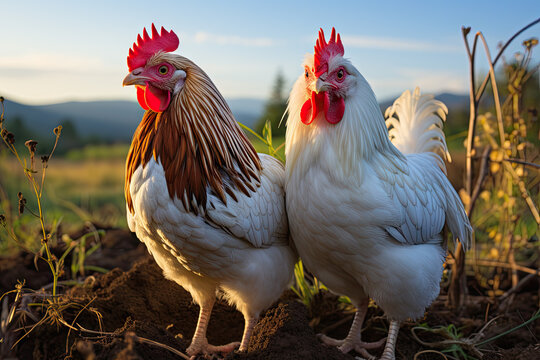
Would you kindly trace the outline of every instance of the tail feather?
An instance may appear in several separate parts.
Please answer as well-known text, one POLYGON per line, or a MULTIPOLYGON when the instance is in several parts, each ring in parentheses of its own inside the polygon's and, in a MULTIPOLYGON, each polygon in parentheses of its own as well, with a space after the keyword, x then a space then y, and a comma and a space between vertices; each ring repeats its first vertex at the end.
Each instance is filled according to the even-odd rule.
POLYGON ((443 159, 451 160, 447 147, 442 127, 449 109, 440 101, 434 99, 432 95, 420 95, 420 91, 418 87, 412 92, 408 90, 403 93, 385 112, 386 122, 391 142, 404 154, 431 152, 435 154, 442 170, 446 173, 446 168, 443 159))
MULTIPOLYGON (((446 168, 443 158, 451 162, 443 130, 443 123, 449 110, 442 102, 434 99, 433 95, 421 95, 418 87, 412 92, 407 90, 387 109, 385 115, 387 128, 389 129, 389 137, 394 146, 404 154, 423 153, 430 153, 435 157, 440 168, 446 175, 446 168)), ((460 198, 448 181, 447 186, 441 187, 447 201, 446 222, 454 237, 454 241, 459 240, 466 251, 471 247, 473 230, 460 198)))

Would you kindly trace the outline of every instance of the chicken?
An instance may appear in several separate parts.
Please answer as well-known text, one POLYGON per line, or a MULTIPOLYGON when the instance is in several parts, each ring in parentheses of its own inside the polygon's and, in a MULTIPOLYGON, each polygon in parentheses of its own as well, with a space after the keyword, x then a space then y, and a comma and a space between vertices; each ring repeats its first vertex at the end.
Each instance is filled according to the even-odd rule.
POLYGON ((363 356, 373 359, 368 350, 380 346, 385 342, 366 343, 361 340, 361 330, 370 297, 383 309, 390 320, 390 327, 382 359, 393 359, 400 320, 422 316, 427 306, 437 297, 446 253, 444 240, 440 234, 446 222, 454 237, 467 248, 471 242, 472 230, 461 201, 446 177, 443 157, 447 151, 442 127, 446 106, 428 96, 420 96, 419 91, 404 93, 389 110, 388 130, 373 91, 365 79, 344 55, 344 49, 340 36, 333 31, 327 44, 321 28, 314 55, 307 55, 304 65, 304 72, 295 83, 289 98, 286 138, 286 202, 292 239, 306 267, 333 292, 348 296, 357 309, 349 334, 343 341, 320 336, 325 344, 336 345, 344 352, 355 350, 363 356))
POLYGON ((161 28, 160 34, 152 24, 152 38, 145 30, 131 50, 127 59, 129 71, 122 85, 136 85, 139 105, 147 110, 134 135, 126 163, 125 194, 129 227, 147 247, 166 277, 176 282, 189 291, 200 308, 198 323, 187 353, 194 358, 198 354, 215 355, 232 351, 239 345, 239 351, 246 351, 251 333, 261 311, 275 302, 291 281, 296 256, 290 246, 284 194, 284 166, 269 155, 257 154, 235 120, 225 100, 205 72, 189 59, 173 53, 179 45, 179 40, 175 33, 161 28), (242 341, 217 347, 207 343, 206 331, 216 295, 221 295, 241 312, 246 320, 242 341))

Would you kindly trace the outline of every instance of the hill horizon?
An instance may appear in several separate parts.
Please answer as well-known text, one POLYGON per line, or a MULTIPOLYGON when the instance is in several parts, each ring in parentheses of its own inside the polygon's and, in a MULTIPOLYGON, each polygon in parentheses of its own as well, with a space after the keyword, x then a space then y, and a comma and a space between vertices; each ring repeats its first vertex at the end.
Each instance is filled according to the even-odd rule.
MULTIPOLYGON (((4 104, 5 112, 4 116, 7 122, 19 118, 27 128, 37 133, 44 133, 49 132, 55 127, 69 121, 73 124, 77 133, 83 137, 93 137, 110 142, 121 142, 130 141, 137 126, 142 118, 144 111, 137 102, 126 100, 71 101, 40 105, 30 105, 13 101, 5 97, 4 104)), ((263 112, 267 100, 243 97, 226 99, 237 121, 249 127, 253 128, 263 112)), ((434 96, 445 103, 449 109, 462 109, 468 107, 469 97, 463 94, 441 93, 434 96)), ((395 98, 380 101, 381 109, 385 109, 392 104, 395 98)))

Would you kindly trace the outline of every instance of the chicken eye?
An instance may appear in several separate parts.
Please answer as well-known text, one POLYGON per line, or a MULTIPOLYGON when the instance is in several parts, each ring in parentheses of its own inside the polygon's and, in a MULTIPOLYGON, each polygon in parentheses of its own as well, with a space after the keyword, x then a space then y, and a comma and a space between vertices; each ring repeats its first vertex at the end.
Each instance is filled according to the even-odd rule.
POLYGON ((307 69, 305 71, 305 77, 308 78, 309 78, 309 73, 307 69))
POLYGON ((160 67, 159 70, 158 69, 160 75, 165 75, 167 74, 169 70, 167 66, 164 65, 160 67))
POLYGON ((340 69, 337 73, 337 78, 339 79, 343 79, 344 75, 344 73, 343 69, 340 69))

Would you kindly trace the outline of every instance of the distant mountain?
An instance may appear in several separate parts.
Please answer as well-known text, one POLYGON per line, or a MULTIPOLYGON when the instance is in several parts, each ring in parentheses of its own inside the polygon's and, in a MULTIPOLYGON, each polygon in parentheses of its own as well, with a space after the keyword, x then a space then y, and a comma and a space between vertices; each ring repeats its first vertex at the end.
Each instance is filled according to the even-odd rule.
MULTIPOLYGON (((45 134, 51 132, 53 128, 69 120, 73 123, 78 133, 83 137, 93 136, 109 141, 130 141, 134 132, 144 113, 143 109, 135 101, 101 101, 79 102, 67 102, 55 104, 34 106, 14 102, 6 99, 5 104, 5 116, 8 121, 17 117, 22 119, 26 127, 37 133, 45 134)), ((226 99, 237 121, 253 128, 263 112, 266 100, 247 98, 226 99)), ((442 101, 451 109, 468 109, 469 99, 467 95, 443 93, 435 96, 442 101)), ((396 99, 392 98, 381 102, 380 106, 383 111, 396 99)))
POLYGON ((446 93, 442 93, 434 97, 443 102, 447 107, 455 110, 458 109, 460 110, 469 109, 470 103, 470 98, 468 94, 458 94, 446 93))
MULTIPOLYGON (((92 118, 99 122, 116 123, 124 125, 128 125, 138 124, 145 111, 135 102, 131 101, 94 101, 92 102, 69 102, 47 105, 37 106, 37 108, 44 111, 59 117, 69 118, 77 123, 81 123, 77 118, 92 118)), ((81 129, 93 127, 84 126, 80 124, 81 129)))
MULTIPOLYGON (((26 127, 37 133, 50 132, 55 127, 70 120, 82 137, 93 136, 112 141, 130 141, 132 136, 144 113, 143 109, 134 101, 101 101, 79 102, 68 102, 46 105, 39 105, 35 106, 18 103, 5 99, 5 116, 8 121, 17 117, 21 118, 26 127)), ((227 100, 237 120, 248 126, 252 127, 260 115, 264 106, 264 101, 257 99, 240 98, 227 100)))
POLYGON ((234 98, 232 99, 226 99, 229 106, 234 114, 240 113, 254 115, 258 117, 262 114, 266 101, 267 100, 248 98, 234 98))
MULTIPOLYGON (((463 110, 469 108, 469 95, 463 94, 444 93, 440 93, 435 95, 435 99, 442 101, 449 109, 456 110, 463 110)), ((380 102, 380 106, 384 113, 388 107, 392 105, 395 100, 400 96, 398 94, 397 96, 385 100, 380 102)))
POLYGON ((236 98, 232 99, 226 99, 237 121, 251 128, 253 128, 257 120, 259 119, 263 112, 266 100, 250 98, 236 98))
POLYGON ((135 102, 125 101, 68 102, 56 104, 35 106, 22 104, 7 100, 5 100, 5 116, 8 121, 17 117, 21 118, 26 127, 37 134, 44 134, 52 131, 55 126, 65 124, 69 119, 73 124, 81 137, 93 136, 108 140, 129 141, 144 112, 135 102))

